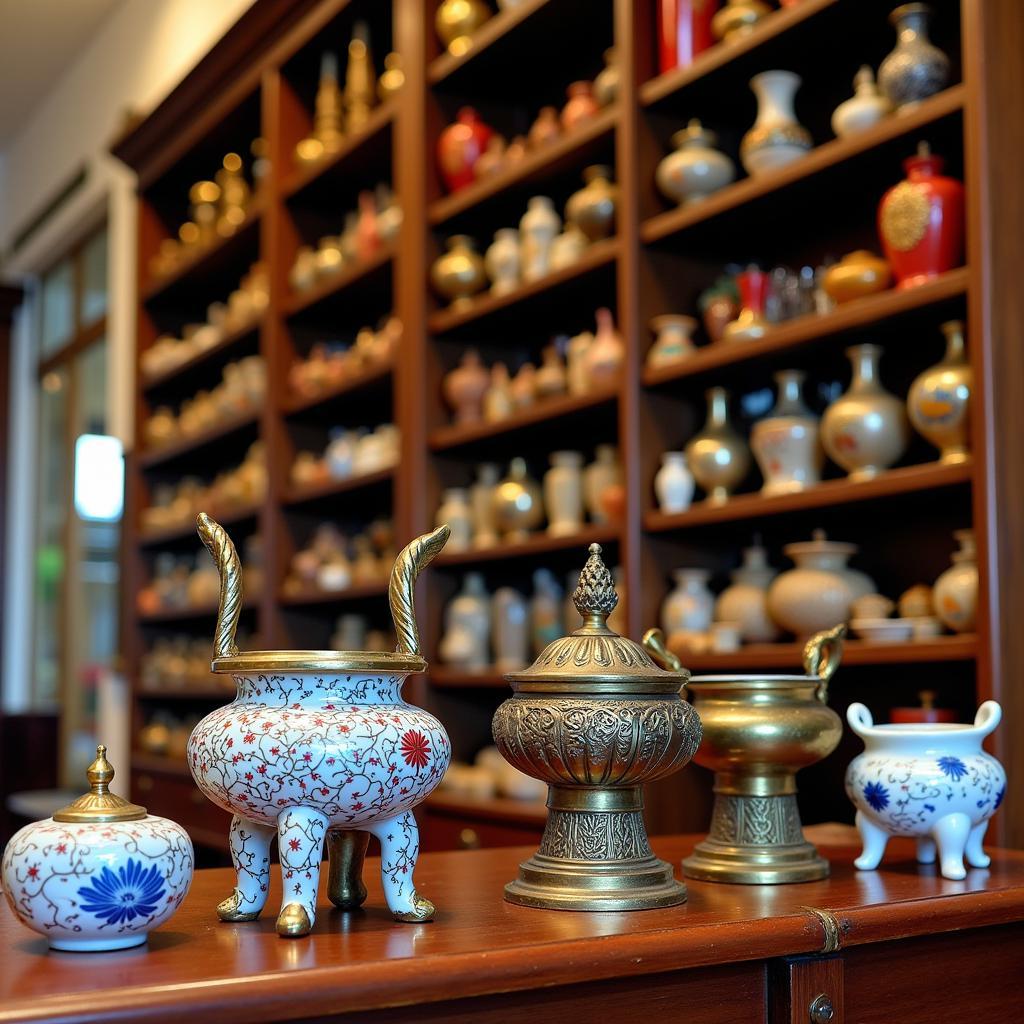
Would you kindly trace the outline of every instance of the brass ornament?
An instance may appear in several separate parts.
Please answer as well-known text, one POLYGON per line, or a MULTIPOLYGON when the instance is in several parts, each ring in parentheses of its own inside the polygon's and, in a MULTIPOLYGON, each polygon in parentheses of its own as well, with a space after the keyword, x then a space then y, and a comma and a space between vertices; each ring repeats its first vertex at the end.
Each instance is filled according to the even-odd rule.
POLYGON ((106 746, 98 745, 96 758, 89 767, 86 774, 91 790, 53 814, 53 821, 72 823, 102 823, 143 819, 148 814, 146 809, 108 791, 115 774, 113 767, 106 758, 106 746))
POLYGON ((688 672, 660 670, 640 646, 612 632, 605 624, 618 599, 599 545, 593 545, 573 598, 584 623, 579 630, 550 644, 528 670, 506 676, 515 694, 498 708, 493 721, 494 738, 503 757, 519 770, 548 784, 548 817, 539 850, 519 867, 518 877, 504 888, 506 901, 538 908, 576 910, 630 910, 677 905, 686 899, 685 886, 673 877, 672 866, 653 857, 643 819, 642 783, 674 773, 690 760, 700 741, 701 729, 697 713, 678 696, 688 672))
POLYGON ((784 123, 751 128, 742 138, 740 146, 740 155, 742 160, 749 153, 765 148, 780 146, 789 146, 800 147, 808 151, 813 148, 813 141, 809 132, 802 125, 795 123, 784 123))
POLYGON ((904 252, 914 249, 923 238, 929 225, 930 209, 927 191, 921 186, 907 180, 896 185, 890 193, 881 211, 880 227, 884 240, 895 250, 904 252))

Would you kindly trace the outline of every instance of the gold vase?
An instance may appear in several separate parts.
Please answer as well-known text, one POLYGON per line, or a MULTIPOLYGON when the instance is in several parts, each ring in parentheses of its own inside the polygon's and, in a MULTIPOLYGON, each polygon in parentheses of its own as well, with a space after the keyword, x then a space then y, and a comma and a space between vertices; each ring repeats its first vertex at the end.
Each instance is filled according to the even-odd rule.
POLYGON ((607 238, 614 232, 616 210, 618 199, 618 188, 611 180, 612 176, 611 167, 595 165, 584 169, 583 176, 585 186, 570 196, 565 209, 566 221, 577 226, 591 242, 607 238))
POLYGON ((435 25, 438 36, 453 56, 459 56, 467 52, 471 45, 472 34, 486 21, 491 17, 492 12, 484 0, 444 0, 437 9, 435 25))
MULTIPOLYGON (((805 675, 704 676, 692 678, 686 688, 701 717, 705 737, 693 760, 715 772, 715 796, 710 833, 683 862, 684 875, 706 881, 753 884, 775 884, 816 880, 829 876, 829 864, 803 836, 796 796, 795 772, 823 759, 835 749, 843 733, 840 717, 827 706, 827 685, 841 658, 844 624, 814 636, 803 649, 805 675)), ((658 638, 647 636, 644 643, 651 649, 658 638)))
POLYGON ((451 307, 457 309, 467 307, 471 302, 473 296, 483 289, 487 282, 484 260, 476 250, 474 240, 467 235, 457 235, 447 239, 448 251, 435 261, 431 269, 431 281, 436 291, 451 302, 451 307))
POLYGON ((674 878, 672 866, 655 858, 650 848, 643 819, 642 784, 677 771, 691 759, 701 739, 699 715, 678 694, 689 673, 661 670, 640 646, 608 629, 606 621, 618 601, 611 574, 601 559, 601 547, 594 543, 572 600, 584 621, 581 629, 548 645, 530 669, 506 676, 515 694, 496 711, 492 725, 495 741, 504 758, 517 769, 548 784, 548 817, 539 850, 520 866, 517 878, 505 886, 505 900, 525 906, 569 910, 636 910, 676 905, 686 900, 685 886, 674 878))
POLYGON ((910 420, 917 431, 930 443, 940 449, 940 461, 946 464, 964 463, 969 456, 969 408, 973 380, 972 369, 966 358, 963 321, 953 320, 940 325, 947 342, 945 355, 941 362, 924 371, 913 382, 908 394, 907 404, 910 420))
POLYGON ((721 504, 728 500, 736 486, 743 481, 750 467, 750 453, 746 442, 731 426, 728 416, 728 391, 721 387, 712 387, 706 393, 708 409, 706 422, 702 430, 687 443, 685 450, 688 464, 696 481, 707 493, 707 500, 713 504, 721 504))

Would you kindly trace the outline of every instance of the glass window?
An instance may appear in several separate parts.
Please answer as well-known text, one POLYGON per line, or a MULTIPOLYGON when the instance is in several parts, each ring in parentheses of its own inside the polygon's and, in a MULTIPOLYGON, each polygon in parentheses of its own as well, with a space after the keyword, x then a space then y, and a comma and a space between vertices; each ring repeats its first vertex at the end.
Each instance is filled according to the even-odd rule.
POLYGON ((50 356, 71 340, 74 328, 74 265, 70 258, 61 262, 42 279, 42 308, 41 343, 40 350, 43 357, 50 356))
POLYGON ((89 326, 105 315, 107 310, 107 232, 105 226, 95 234, 85 243, 82 253, 82 285, 78 320, 84 326, 89 326))

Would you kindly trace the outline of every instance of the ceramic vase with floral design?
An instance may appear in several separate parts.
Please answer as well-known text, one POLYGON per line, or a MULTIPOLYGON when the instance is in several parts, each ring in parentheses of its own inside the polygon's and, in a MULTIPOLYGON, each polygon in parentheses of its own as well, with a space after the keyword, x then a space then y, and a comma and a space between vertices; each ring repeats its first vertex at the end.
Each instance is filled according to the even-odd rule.
POLYGON ((794 111, 794 97, 801 84, 801 77, 792 72, 781 70, 761 72, 751 80, 750 86, 758 100, 758 114, 754 125, 741 140, 740 154, 744 167, 752 176, 777 170, 803 157, 814 146, 810 134, 797 120, 794 111))
POLYGON ((973 530, 960 530, 953 533, 961 547, 951 556, 952 566, 940 575, 934 585, 932 593, 935 613, 946 626, 954 632, 961 633, 971 632, 975 629, 978 591, 978 571, 975 539, 973 530))
POLYGON ((473 183, 476 177, 474 169, 477 162, 485 151, 494 131, 480 119, 473 107, 464 107, 458 111, 455 121, 441 132, 437 145, 437 158, 442 177, 449 192, 455 192, 473 183))
POLYGON ((929 38, 929 26, 932 10, 926 3, 907 3, 893 10, 888 19, 897 31, 897 46, 879 65, 879 84, 883 93, 897 108, 904 109, 942 90, 947 84, 950 74, 950 61, 944 53, 932 44, 929 38))
POLYGON ((677 364, 693 355, 696 350, 691 337, 698 327, 695 318, 685 315, 665 314, 651 319, 650 328, 655 334, 655 341, 647 353, 645 363, 648 368, 655 368, 677 364))
POLYGON ((721 622, 732 622, 738 625, 741 640, 746 643, 771 642, 779 638, 779 629, 769 613, 767 600, 768 588, 778 572, 768 564, 766 550, 757 542, 743 551, 743 564, 731 573, 732 583, 720 593, 715 603, 715 620, 721 622))
POLYGON ((659 189, 667 198, 681 205, 694 203, 723 188, 735 179, 736 170, 731 158, 717 149, 718 141, 714 132, 704 129, 699 119, 691 119, 686 128, 674 133, 670 141, 674 151, 660 161, 656 170, 655 180, 659 189))
POLYGON ((824 454, 820 444, 818 419, 804 404, 801 391, 806 374, 795 369, 774 374, 779 391, 776 405, 767 417, 756 422, 751 429, 750 445, 763 477, 762 493, 768 495, 798 492, 819 483, 824 454))
POLYGON ((946 338, 946 351, 942 361, 921 373, 913 382, 908 393, 907 406, 910 419, 916 430, 940 451, 940 461, 947 464, 963 463, 969 456, 969 410, 973 380, 972 369, 966 357, 963 322, 958 320, 943 323, 941 328, 946 338))
POLYGON ((821 424, 821 439, 826 451, 831 459, 846 470, 851 479, 869 479, 898 462, 907 448, 909 430, 904 403, 882 387, 879 374, 879 364, 883 350, 877 345, 864 344, 850 347, 846 352, 852 364, 852 377, 849 389, 826 409, 821 424))
POLYGON ((688 465, 698 485, 703 488, 710 503, 721 504, 728 500, 734 489, 746 476, 750 463, 750 454, 747 444, 731 425, 728 412, 729 395, 725 388, 715 387, 707 391, 707 418, 703 429, 686 444, 685 451, 688 465))

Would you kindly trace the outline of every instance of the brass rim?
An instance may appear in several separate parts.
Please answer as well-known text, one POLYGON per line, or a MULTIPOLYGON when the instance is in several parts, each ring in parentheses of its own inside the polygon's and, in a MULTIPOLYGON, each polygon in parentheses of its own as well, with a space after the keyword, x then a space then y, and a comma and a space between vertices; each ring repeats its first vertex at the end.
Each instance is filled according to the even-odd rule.
POLYGON ((426 671, 427 662, 418 656, 399 653, 357 651, 289 650, 285 651, 254 651, 216 658, 210 667, 214 673, 237 675, 251 673, 278 674, 288 672, 315 673, 365 673, 410 674, 426 671))

